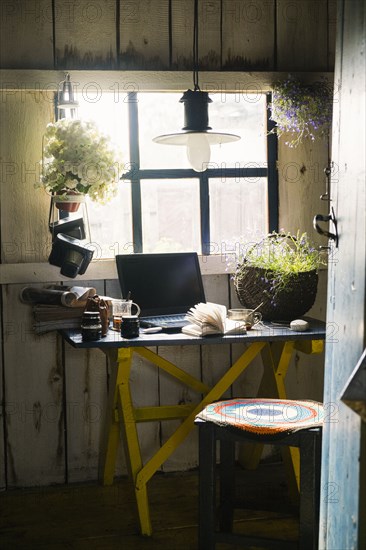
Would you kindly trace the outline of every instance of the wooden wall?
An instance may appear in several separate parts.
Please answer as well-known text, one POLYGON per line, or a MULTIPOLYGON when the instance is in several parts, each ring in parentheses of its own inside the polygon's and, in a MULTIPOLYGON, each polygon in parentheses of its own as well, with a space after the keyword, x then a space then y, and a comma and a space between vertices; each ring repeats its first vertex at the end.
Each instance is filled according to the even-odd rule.
MULTIPOLYGON (((192 60, 193 0, 62 0, 2 0, 1 8, 0 68, 57 69, 163 69, 190 70, 192 60)), ((199 46, 200 68, 209 70, 332 71, 334 67, 334 52, 336 9, 336 0, 199 0, 199 46)))
MULTIPOLYGON (((47 228, 48 198, 32 188, 38 176, 42 134, 46 125, 53 117, 52 93, 37 92, 37 78, 47 69, 60 69, 109 69, 119 75, 125 70, 190 70, 192 31, 192 0, 69 0, 16 0, 1 2, 0 62, 6 78, 2 78, 0 110, 1 184, 0 190, 1 264, 12 267, 14 273, 29 273, 29 281, 57 282, 58 270, 54 268, 37 278, 38 272, 44 273, 50 244, 47 228), (34 69, 32 91, 18 83, 14 89, 11 72, 19 69, 34 69)), ((16 487, 96 479, 100 433, 108 383, 108 369, 102 353, 75 351, 53 334, 37 337, 32 332, 29 308, 18 301, 22 277, 3 283, 1 296, 2 338, 0 397, 3 403, 0 426, 0 487, 16 487)), ((274 82, 278 73, 299 71, 305 76, 318 71, 332 71, 334 58, 335 2, 328 0, 202 0, 200 7, 200 54, 202 69, 221 71, 225 86, 225 71, 244 71, 267 71, 274 82)), ((312 231, 313 214, 327 211, 327 206, 318 199, 324 188, 323 168, 327 165, 329 144, 325 142, 304 145, 293 151, 279 142, 280 226, 290 231, 305 230, 320 244, 326 244, 312 231)), ((215 379, 239 350, 220 346, 197 349, 166 348, 158 351, 207 382, 215 379)), ((194 396, 183 390, 140 359, 135 365, 133 384, 137 404, 191 401, 194 396)), ((288 382, 291 396, 322 399, 323 361, 299 354, 288 382)), ((230 305, 236 300, 227 275, 219 272, 203 276, 208 299, 230 305)), ((167 469, 183 469, 197 464, 196 442, 194 436, 163 466, 167 469)), ((141 426, 144 456, 148 455, 169 432, 169 425, 157 425, 141 426)), ((233 394, 252 395, 256 390, 262 366, 258 360, 233 390, 233 394)), ((119 296, 116 279, 101 276, 90 282, 102 293, 119 296)), ((321 272, 319 299, 311 313, 325 319, 326 272, 321 272)), ((122 454, 118 473, 125 473, 122 454)))

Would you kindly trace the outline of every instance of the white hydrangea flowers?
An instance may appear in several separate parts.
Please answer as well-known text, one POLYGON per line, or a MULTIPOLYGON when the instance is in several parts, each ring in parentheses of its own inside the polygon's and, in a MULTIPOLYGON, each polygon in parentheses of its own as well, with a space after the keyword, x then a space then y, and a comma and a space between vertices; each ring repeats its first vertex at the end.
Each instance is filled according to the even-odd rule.
POLYGON ((70 191, 90 196, 93 201, 104 204, 116 195, 122 166, 120 156, 111 146, 108 139, 100 133, 96 125, 92 122, 70 119, 63 119, 48 125, 44 137, 41 182, 36 186, 45 188, 47 192, 65 195, 70 191))

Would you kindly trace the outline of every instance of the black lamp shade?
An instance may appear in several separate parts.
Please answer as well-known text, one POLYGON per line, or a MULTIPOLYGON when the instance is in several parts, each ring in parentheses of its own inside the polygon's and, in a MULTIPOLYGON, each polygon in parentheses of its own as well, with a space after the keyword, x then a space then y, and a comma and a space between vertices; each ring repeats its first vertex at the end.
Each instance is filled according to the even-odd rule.
POLYGON ((208 104, 213 102, 209 97, 207 92, 187 90, 179 101, 184 104, 184 124, 183 131, 200 132, 205 132, 212 129, 209 125, 208 104))
POLYGON ((209 125, 208 106, 212 101, 209 97, 207 92, 187 90, 179 101, 184 104, 184 126, 181 132, 177 133, 161 135, 152 139, 155 143, 171 145, 188 145, 191 135, 203 135, 206 137, 208 144, 212 145, 231 142, 239 140, 240 136, 233 134, 218 132, 214 132, 209 125))

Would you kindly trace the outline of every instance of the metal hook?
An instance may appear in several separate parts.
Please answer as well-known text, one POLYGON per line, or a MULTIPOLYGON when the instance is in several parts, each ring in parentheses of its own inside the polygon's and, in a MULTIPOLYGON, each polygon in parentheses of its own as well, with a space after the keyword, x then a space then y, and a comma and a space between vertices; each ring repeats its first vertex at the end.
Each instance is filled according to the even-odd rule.
POLYGON ((336 249, 338 246, 338 241, 339 239, 337 227, 337 220, 336 220, 333 207, 332 207, 329 215, 318 214, 314 217, 313 222, 313 226, 318 233, 327 237, 335 242, 336 249), (333 233, 321 228, 318 223, 319 221, 324 222, 332 221, 334 229, 334 233, 333 233))
POLYGON ((331 200, 329 193, 330 185, 330 178, 332 170, 334 163, 329 161, 329 162, 328 166, 324 169, 324 171, 326 178, 326 186, 325 193, 320 196, 320 199, 326 201, 331 202, 332 198, 331 200))

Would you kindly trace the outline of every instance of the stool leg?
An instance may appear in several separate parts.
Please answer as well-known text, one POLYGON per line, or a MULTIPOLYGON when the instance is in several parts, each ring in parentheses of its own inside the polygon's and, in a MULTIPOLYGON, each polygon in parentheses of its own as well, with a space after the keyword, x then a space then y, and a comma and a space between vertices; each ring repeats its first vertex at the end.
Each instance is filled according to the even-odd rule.
POLYGON ((212 423, 198 422, 199 430, 199 546, 199 550, 215 550, 215 525, 216 491, 215 469, 216 465, 216 448, 215 427, 212 423))
POLYGON ((321 443, 321 430, 313 430, 305 431, 301 434, 300 453, 300 521, 299 544, 299 550, 316 550, 318 546, 319 512, 320 485, 321 443))
POLYGON ((224 441, 220 441, 220 531, 225 532, 231 532, 233 524, 234 499, 235 493, 235 442, 226 440, 224 441))

